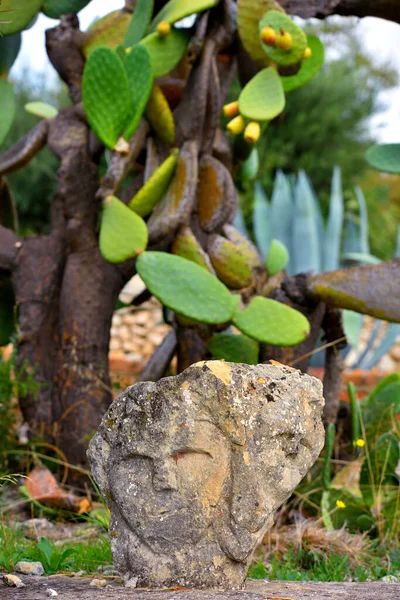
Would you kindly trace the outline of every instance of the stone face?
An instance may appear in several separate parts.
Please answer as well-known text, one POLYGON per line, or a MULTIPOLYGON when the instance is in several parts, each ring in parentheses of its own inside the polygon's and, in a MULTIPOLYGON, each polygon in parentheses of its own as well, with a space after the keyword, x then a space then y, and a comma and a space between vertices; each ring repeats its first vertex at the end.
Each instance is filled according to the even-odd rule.
POLYGON ((214 361, 196 363, 179 375, 153 382, 142 382, 128 388, 112 403, 90 445, 88 452, 94 477, 102 492, 111 511, 110 536, 115 564, 125 582, 137 578, 138 587, 170 587, 174 586, 236 588, 242 585, 254 550, 272 524, 274 512, 288 497, 318 456, 324 442, 324 432, 321 420, 323 402, 321 382, 287 366, 267 365, 252 366, 214 361))
POLYGON ((15 566, 15 572, 20 573, 27 575, 31 575, 40 576, 44 574, 44 569, 42 564, 43 563, 39 562, 19 561, 15 566))

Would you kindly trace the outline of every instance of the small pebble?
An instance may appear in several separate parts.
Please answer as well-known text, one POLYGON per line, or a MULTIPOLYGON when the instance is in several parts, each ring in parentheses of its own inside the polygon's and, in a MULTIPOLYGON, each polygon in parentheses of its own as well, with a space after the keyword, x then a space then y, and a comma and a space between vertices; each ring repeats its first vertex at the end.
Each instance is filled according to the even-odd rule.
POLYGON ((138 581, 138 577, 132 577, 132 578, 125 582, 125 587, 136 588, 137 586, 138 581))
POLYGON ((20 578, 14 575, 8 574, 3 574, 2 577, 3 583, 11 587, 15 587, 20 588, 25 586, 25 585, 20 578))
POLYGON ((93 579, 90 584, 91 587, 103 588, 104 587, 107 585, 107 581, 104 579, 93 579))
POLYGON ((16 572, 28 575, 33 575, 40 576, 44 574, 44 569, 42 563, 40 562, 19 561, 15 566, 15 570, 16 572))
POLYGON ((381 579, 380 581, 388 583, 399 583, 400 581, 400 577, 395 575, 387 575, 382 578, 381 579))
POLYGON ((53 597, 57 597, 58 595, 58 593, 53 589, 49 588, 46 593, 48 595, 46 596, 53 597))

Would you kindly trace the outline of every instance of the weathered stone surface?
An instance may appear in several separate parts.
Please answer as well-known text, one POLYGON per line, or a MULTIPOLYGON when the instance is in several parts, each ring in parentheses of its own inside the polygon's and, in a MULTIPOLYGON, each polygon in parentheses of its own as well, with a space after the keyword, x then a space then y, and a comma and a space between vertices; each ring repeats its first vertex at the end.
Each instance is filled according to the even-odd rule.
POLYGON ((286 499, 316 459, 323 445, 324 433, 321 421, 323 402, 321 382, 287 366, 267 365, 250 366, 213 361, 194 364, 178 376, 162 379, 156 383, 142 382, 125 390, 112 404, 90 444, 89 453, 93 474, 111 511, 110 535, 115 564, 125 582, 137 578, 137 586, 159 587, 170 586, 238 588, 243 584, 253 551, 272 524, 274 512, 286 499))
POLYGON ((29 575, 33 575, 40 576, 44 574, 44 570, 43 566, 41 562, 19 561, 15 566, 15 572, 24 574, 29 575))

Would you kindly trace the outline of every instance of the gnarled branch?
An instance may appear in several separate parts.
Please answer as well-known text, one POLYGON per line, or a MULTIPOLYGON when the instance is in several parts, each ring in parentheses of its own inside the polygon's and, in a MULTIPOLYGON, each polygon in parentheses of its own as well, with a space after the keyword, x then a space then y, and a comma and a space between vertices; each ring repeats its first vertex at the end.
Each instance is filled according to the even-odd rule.
POLYGON ((296 15, 305 18, 312 18, 310 17, 323 18, 335 14, 345 16, 355 16, 360 17, 371 16, 385 19, 400 23, 400 13, 398 0, 281 0, 280 3, 289 14, 296 15))

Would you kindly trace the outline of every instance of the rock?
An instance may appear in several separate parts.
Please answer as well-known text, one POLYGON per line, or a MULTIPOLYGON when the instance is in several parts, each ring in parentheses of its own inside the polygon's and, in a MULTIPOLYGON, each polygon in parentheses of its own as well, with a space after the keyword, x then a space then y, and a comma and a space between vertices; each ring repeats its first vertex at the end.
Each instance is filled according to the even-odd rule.
POLYGON ((3 574, 1 575, 3 583, 10 587, 16 587, 18 588, 25 587, 25 585, 22 580, 18 577, 14 575, 10 574, 3 574))
POLYGON ((125 587, 134 588, 136 588, 138 583, 138 577, 133 577, 125 581, 125 587))
POLYGON ((94 578, 90 583, 91 588, 92 587, 101 588, 106 587, 107 584, 107 580, 103 579, 98 579, 94 578))
POLYGON ((54 529, 54 524, 48 520, 44 518, 33 518, 23 522, 19 524, 19 528, 23 531, 23 534, 27 537, 35 539, 40 539, 46 531, 50 529, 54 529))
POLYGON ((392 575, 387 575, 380 579, 380 581, 387 583, 399 583, 400 581, 400 576, 392 575))
POLYGON ((195 364, 179 375, 162 379, 156 383, 142 382, 128 388, 111 405, 89 447, 93 475, 111 511, 110 533, 114 562, 125 583, 135 577, 139 587, 212 587, 237 588, 242 585, 254 550, 272 524, 274 512, 286 500, 317 458, 324 443, 324 431, 321 420, 323 402, 321 381, 282 365, 246 365, 208 361, 195 364))
POLYGON ((46 594, 47 596, 52 597, 57 597, 58 595, 58 594, 54 589, 50 588, 48 590, 47 588, 46 594))
POLYGON ((15 566, 14 570, 19 573, 27 575, 31 575, 40 576, 44 574, 44 569, 42 563, 40 562, 19 561, 15 566))

